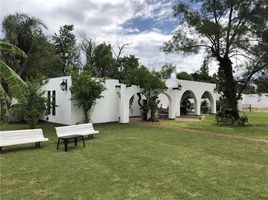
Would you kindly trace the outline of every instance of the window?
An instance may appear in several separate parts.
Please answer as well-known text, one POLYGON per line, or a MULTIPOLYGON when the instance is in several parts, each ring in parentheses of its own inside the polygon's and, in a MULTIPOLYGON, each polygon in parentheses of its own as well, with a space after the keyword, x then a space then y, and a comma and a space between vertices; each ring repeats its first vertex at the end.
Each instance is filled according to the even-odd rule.
POLYGON ((51 91, 48 91, 47 94, 47 114, 50 115, 51 113, 51 91))
POLYGON ((55 117, 56 113, 56 92, 54 89, 52 92, 52 115, 54 115, 55 117))

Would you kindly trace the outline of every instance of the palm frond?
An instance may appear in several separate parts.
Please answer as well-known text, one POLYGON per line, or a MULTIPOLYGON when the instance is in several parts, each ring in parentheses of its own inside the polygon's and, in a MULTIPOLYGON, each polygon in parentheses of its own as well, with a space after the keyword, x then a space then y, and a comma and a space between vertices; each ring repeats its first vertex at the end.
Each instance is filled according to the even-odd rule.
POLYGON ((7 51, 15 55, 17 55, 25 58, 28 56, 23 52, 25 51, 23 51, 17 47, 9 43, 4 41, 0 41, 0 49, 3 51, 7 51))
POLYGON ((8 85, 9 89, 12 94, 13 97, 18 99, 18 101, 25 102, 26 100, 25 95, 28 91, 28 89, 26 83, 22 80, 20 76, 16 74, 17 73, 13 70, 7 65, 2 61, 0 59, 0 76, 8 85))

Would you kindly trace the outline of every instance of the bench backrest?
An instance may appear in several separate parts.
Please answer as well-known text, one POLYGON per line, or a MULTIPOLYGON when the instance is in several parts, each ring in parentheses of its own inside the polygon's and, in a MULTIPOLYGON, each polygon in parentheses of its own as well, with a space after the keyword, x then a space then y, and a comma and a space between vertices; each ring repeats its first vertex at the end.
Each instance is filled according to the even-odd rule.
POLYGON ((0 141, 6 142, 7 141, 20 140, 35 139, 40 139, 44 138, 44 136, 42 130, 43 129, 28 129, 24 130, 20 130, 4 131, 0 131, 0 141))
POLYGON ((92 123, 88 123, 86 124, 73 125, 69 126, 55 127, 57 136, 59 137, 68 135, 88 133, 89 135, 91 131, 95 131, 94 130, 92 123))

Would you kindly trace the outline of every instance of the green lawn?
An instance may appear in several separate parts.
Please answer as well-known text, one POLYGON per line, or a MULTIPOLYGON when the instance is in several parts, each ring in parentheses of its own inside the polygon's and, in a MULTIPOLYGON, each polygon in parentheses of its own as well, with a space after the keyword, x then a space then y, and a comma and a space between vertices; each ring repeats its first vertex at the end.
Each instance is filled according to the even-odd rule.
POLYGON ((264 139, 268 140, 268 113, 262 112, 264 113, 258 112, 249 112, 245 114, 247 114, 249 119, 249 125, 247 126, 235 126, 237 127, 231 126, 220 126, 216 124, 214 115, 206 115, 204 119, 197 121, 199 120, 192 122, 185 122, 178 119, 178 120, 163 120, 159 123, 162 125, 180 128, 192 129, 197 130, 206 131, 216 133, 222 133, 232 135, 240 135, 248 137, 250 137, 258 139, 264 139))
MULTIPOLYGON (((44 144, 41 149, 35 148, 30 145, 22 145, 14 147, 5 148, 1 156, 1 200, 12 199, 83 199, 87 200, 92 199, 166 199, 268 199, 268 145, 251 141, 221 137, 210 134, 203 134, 139 125, 129 125, 111 124, 95 126, 101 132, 94 140, 86 140, 86 148, 81 145, 77 149, 71 145, 68 152, 64 152, 63 145, 57 152, 55 132, 52 124, 43 123, 39 125, 44 131, 45 136, 51 140, 44 144)), ((2 125, 2 129, 17 129, 26 128, 27 126, 18 124, 2 125)))

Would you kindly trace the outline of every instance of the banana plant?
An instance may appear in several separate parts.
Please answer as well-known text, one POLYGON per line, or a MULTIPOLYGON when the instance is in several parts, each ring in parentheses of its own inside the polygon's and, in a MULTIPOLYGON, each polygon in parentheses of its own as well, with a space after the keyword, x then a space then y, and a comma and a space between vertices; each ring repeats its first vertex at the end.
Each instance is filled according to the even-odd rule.
MULTIPOLYGON (((28 90, 26 83, 22 80, 20 76, 5 63, 1 60, 0 61, 0 74, 1 82, 0 89, 1 107, 2 111, 7 110, 7 103, 11 96, 12 97, 16 98, 19 102, 26 102, 26 99, 25 94, 27 94, 28 90), (3 81, 7 84, 9 91, 11 95, 9 97, 4 88, 2 85, 2 81, 3 81)), ((5 51, 15 55, 20 56, 26 58, 27 56, 22 50, 15 46, 9 43, 4 41, 0 41, 0 51, 5 51)))

